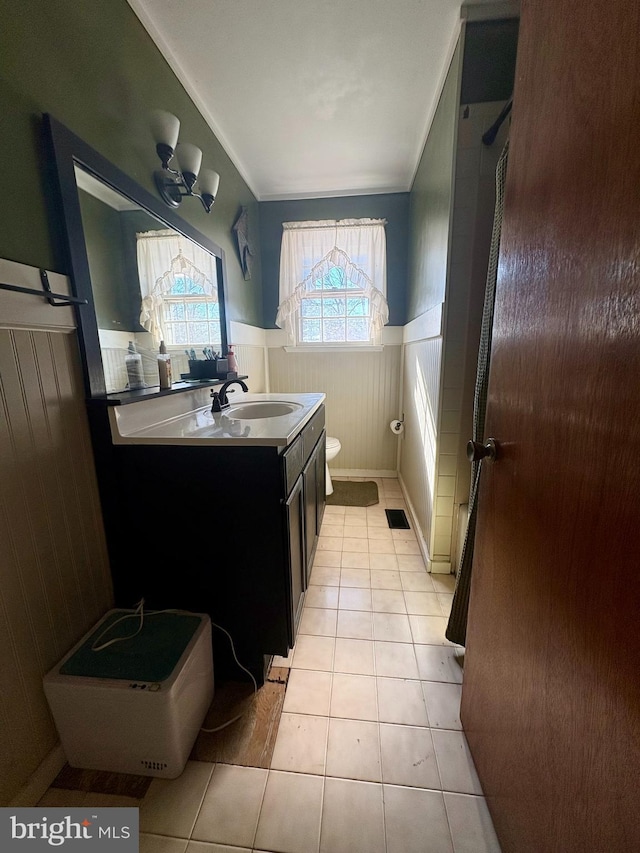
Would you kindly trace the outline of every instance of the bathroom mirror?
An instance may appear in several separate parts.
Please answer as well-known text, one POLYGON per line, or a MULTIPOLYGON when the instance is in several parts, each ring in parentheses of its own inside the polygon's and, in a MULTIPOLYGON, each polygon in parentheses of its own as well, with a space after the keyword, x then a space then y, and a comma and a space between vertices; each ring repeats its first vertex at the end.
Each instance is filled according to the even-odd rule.
POLYGON ((222 250, 125 175, 50 116, 45 116, 45 126, 52 156, 53 177, 57 184, 74 291, 88 303, 78 307, 78 332, 88 396, 93 398, 113 394, 139 397, 160 393, 157 358, 160 341, 164 340, 172 361, 174 384, 169 394, 190 386, 180 381, 180 374, 188 373, 188 351, 193 350, 200 360, 205 349, 226 353, 227 333, 224 305, 224 256, 222 250), (142 359, 143 389, 130 390, 125 361, 131 343, 142 359))

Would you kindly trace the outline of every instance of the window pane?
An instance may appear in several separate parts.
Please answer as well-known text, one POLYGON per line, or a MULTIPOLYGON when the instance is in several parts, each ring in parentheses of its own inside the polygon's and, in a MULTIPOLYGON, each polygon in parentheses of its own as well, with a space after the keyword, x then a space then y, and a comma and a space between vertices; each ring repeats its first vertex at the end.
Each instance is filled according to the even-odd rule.
POLYGON ((209 330, 208 335, 208 343, 214 348, 218 348, 221 344, 221 330, 219 324, 210 323, 212 324, 208 324, 209 330))
POLYGON ((320 342, 321 340, 320 320, 312 319, 306 319, 302 321, 302 341, 307 343, 312 342, 320 342))
POLYGON ((369 300, 364 297, 359 298, 349 298, 346 300, 347 304, 347 315, 352 316, 368 316, 369 312, 369 300))
POLYGON ((207 316, 207 308, 205 302, 190 302, 186 304, 187 314, 187 318, 190 320, 204 320, 207 316))
POLYGON ((209 337, 209 324, 205 322, 199 323, 190 323, 189 326, 190 342, 194 344, 207 344, 209 337))
POLYGON ((172 302, 170 303, 165 303, 167 311, 165 315, 171 321, 184 320, 186 315, 184 302, 172 302))
POLYGON ((169 326, 168 332, 172 338, 171 343, 177 345, 185 344, 189 343, 187 332, 187 323, 177 323, 169 326))
POLYGON ((369 323, 368 319, 362 318, 347 318, 347 340, 354 342, 368 341, 370 338, 369 327, 369 323))
POLYGON ((328 342, 336 342, 345 341, 345 319, 327 319, 323 321, 323 341, 328 342))
POLYGON ((173 284, 169 292, 176 295, 183 294, 203 294, 204 290, 203 286, 195 283, 192 279, 187 276, 180 274, 175 274, 173 284))
POLYGON ((207 309, 206 316, 210 319, 219 319, 220 315, 219 308, 219 303, 210 301, 206 303, 207 309))
POLYGON ((317 317, 321 316, 321 299, 303 299, 301 307, 302 315, 304 317, 317 317))
POLYGON ((329 318, 339 316, 344 318, 345 312, 345 299, 334 297, 326 297, 322 300, 323 308, 323 316, 329 318))

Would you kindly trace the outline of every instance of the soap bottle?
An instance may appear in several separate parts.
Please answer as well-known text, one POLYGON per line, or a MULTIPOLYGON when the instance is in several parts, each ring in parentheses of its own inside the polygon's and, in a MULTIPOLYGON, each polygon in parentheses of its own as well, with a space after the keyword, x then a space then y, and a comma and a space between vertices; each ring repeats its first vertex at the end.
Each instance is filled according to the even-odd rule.
POLYGON ((229 344, 227 349, 228 371, 237 373, 238 369, 236 357, 231 347, 235 345, 229 344))
POLYGON ((133 341, 129 341, 128 348, 128 352, 125 358, 125 363, 127 371, 129 390, 138 390, 146 387, 143 371, 142 362, 142 356, 137 352, 136 347, 133 341))
POLYGON ((157 359, 158 361, 159 381, 160 389, 170 389, 172 385, 172 378, 171 361, 170 357, 167 353, 166 347, 163 339, 160 343, 159 352, 157 359))

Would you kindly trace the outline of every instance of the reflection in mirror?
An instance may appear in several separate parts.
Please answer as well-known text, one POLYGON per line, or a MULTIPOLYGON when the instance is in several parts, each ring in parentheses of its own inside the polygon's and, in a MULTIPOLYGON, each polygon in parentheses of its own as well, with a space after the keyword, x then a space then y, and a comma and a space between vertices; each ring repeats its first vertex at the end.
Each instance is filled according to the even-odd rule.
POLYGON ((197 358, 202 359, 205 348, 221 353, 225 345, 221 323, 216 258, 202 247, 157 219, 147 211, 76 165, 75 172, 92 286, 107 393, 129 390, 125 359, 131 341, 141 356, 145 387, 159 386, 157 353, 162 339, 170 356, 174 383, 189 372, 187 351, 193 350, 197 358))

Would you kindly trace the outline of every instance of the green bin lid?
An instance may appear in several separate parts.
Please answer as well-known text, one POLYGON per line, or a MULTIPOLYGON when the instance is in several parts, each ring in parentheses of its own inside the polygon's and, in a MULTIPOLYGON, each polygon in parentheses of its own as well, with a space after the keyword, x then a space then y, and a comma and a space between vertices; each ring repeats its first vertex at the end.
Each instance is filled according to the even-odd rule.
POLYGON ((184 651, 201 624, 201 617, 193 614, 163 612, 145 614, 141 631, 136 633, 140 623, 140 615, 123 609, 112 613, 102 620, 86 641, 60 668, 60 675, 153 682, 162 682, 170 677, 184 651), (92 646, 100 636, 99 646, 116 637, 126 638, 98 651, 93 651, 92 646), (114 625, 123 615, 128 617, 114 625), (112 630, 104 630, 112 625, 112 630))

